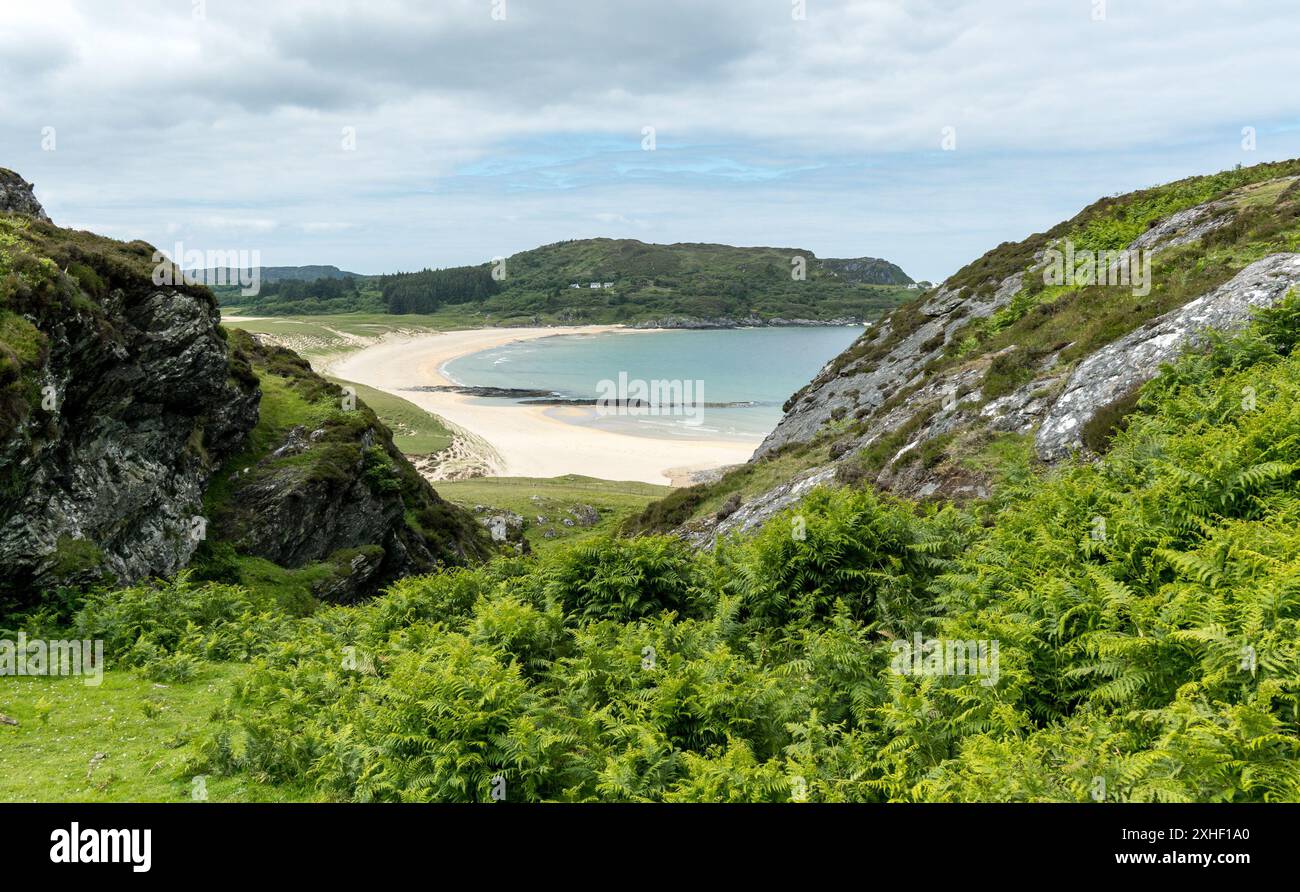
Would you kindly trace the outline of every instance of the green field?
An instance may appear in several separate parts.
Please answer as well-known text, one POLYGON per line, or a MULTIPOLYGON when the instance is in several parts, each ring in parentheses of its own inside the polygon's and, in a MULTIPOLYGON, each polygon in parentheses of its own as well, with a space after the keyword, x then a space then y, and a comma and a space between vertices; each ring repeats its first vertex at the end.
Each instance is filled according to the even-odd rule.
POLYGON ((239 321, 224 321, 226 327, 235 327, 256 333, 265 333, 288 339, 300 339, 307 342, 305 349, 293 348, 301 354, 306 355, 345 351, 359 348, 350 338, 377 339, 388 333, 457 330, 488 327, 498 324, 491 316, 470 311, 462 307, 452 307, 435 314, 396 315, 364 312, 335 314, 256 316, 246 318, 239 307, 222 306, 223 320, 233 316, 239 321))
MULTIPOLYGON (((194 775, 186 770, 185 748, 194 732, 207 724, 228 693, 229 684, 246 674, 248 665, 206 664, 197 679, 183 684, 155 684, 130 671, 106 671, 100 686, 87 686, 80 677, 6 677, 0 687, 0 713, 19 721, 17 727, 0 723, 0 802, 193 801, 194 775)), ((247 776, 231 778, 205 777, 198 787, 206 790, 208 801, 279 801, 304 798, 287 788, 263 784, 247 776)))
POLYGON ((552 478, 499 477, 437 482, 434 488, 446 499, 472 511, 479 505, 516 512, 525 518, 525 537, 533 548, 544 550, 551 545, 615 531, 625 516, 641 510, 647 505, 671 492, 671 487, 638 482, 604 480, 574 475, 552 478), (589 505, 599 511, 600 521, 593 526, 566 526, 562 520, 575 505, 589 505), (547 517, 546 522, 538 523, 537 516, 547 517))

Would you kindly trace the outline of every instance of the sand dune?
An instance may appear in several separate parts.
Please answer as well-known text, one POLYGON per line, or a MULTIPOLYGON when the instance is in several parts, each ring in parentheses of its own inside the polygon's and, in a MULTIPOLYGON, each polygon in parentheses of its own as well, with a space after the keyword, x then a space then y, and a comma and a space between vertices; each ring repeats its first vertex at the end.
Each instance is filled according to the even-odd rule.
POLYGON ((580 419, 592 410, 575 407, 520 406, 506 400, 484 401, 458 394, 411 391, 405 388, 423 385, 451 384, 441 372, 443 365, 457 357, 513 342, 557 335, 614 332, 631 337, 644 332, 615 326, 575 326, 567 327, 468 330, 386 338, 382 342, 328 362, 324 371, 332 376, 360 383, 401 397, 436 414, 482 439, 494 454, 490 463, 497 475, 543 477, 578 474, 606 479, 681 485, 690 472, 747 461, 758 443, 700 439, 666 439, 578 426, 561 419, 580 419))

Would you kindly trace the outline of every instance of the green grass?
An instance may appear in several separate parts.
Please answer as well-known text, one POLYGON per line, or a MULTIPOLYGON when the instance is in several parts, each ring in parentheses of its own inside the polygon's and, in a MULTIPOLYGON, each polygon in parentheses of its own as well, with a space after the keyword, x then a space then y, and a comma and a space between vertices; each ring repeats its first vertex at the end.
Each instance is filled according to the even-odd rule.
POLYGON ((406 455, 423 456, 436 454, 449 446, 452 440, 452 433, 437 416, 404 399, 370 387, 341 379, 329 378, 339 384, 355 388, 358 397, 375 412, 382 422, 392 430, 395 444, 406 455))
POLYGON ((16 358, 25 365, 33 364, 38 361, 47 339, 31 322, 19 315, 0 308, 0 345, 4 345, 15 354, 16 358))
MULTIPOLYGON (((6 677, 0 681, 0 712, 19 721, 18 727, 0 724, 0 802, 190 802, 193 778, 185 769, 185 745, 226 699, 228 684, 246 674, 247 665, 205 664, 198 679, 185 684, 158 685, 125 670, 107 670, 99 687, 87 686, 81 678, 53 677, 6 677), (90 764, 98 753, 106 754, 88 778, 90 764)), ((260 783, 246 776, 237 778, 205 777, 208 801, 281 801, 306 798, 297 790, 260 783)))
MULTIPOLYGON (((297 335, 315 337, 336 342, 340 350, 348 346, 338 333, 366 338, 378 338, 390 333, 421 330, 436 331, 483 327, 490 324, 482 315, 469 311, 463 307, 451 307, 435 314, 394 315, 383 313, 350 313, 340 314, 271 316, 223 323, 228 326, 255 332, 289 337, 297 335)), ((221 307, 222 313, 226 317, 243 315, 238 307, 221 307)))
POLYGON ((1240 207, 1269 207, 1276 203, 1283 193, 1295 184, 1296 178, 1279 177, 1278 179, 1248 185, 1239 190, 1233 197, 1234 203, 1240 207))
POLYGON ((988 473, 996 479, 1006 479, 1023 476, 1028 473, 1034 462, 1033 437, 1027 434, 1001 432, 992 435, 969 452, 962 455, 958 460, 961 465, 974 471, 988 473))
POLYGON ((280 444, 289 430, 298 424, 313 430, 335 414, 331 408, 304 398, 284 377, 264 373, 260 376, 262 392, 258 423, 250 434, 242 450, 227 461, 224 467, 214 478, 205 495, 205 509, 210 517, 215 507, 228 501, 234 473, 253 467, 275 447, 280 444))
MULTIPOLYGON (((274 336, 285 341, 291 349, 308 359, 358 349, 363 345, 349 340, 349 336, 375 341, 386 334, 400 331, 445 330, 446 326, 433 326, 431 317, 406 316, 398 317, 379 314, 349 314, 295 317, 278 317, 225 324, 229 327, 274 336)), ((451 444, 452 434, 438 417, 403 399, 363 385, 337 378, 329 378, 337 384, 355 388, 357 394, 393 432, 396 445, 404 454, 421 456, 436 454, 451 444)))
POLYGON ((643 509, 647 504, 668 494, 670 487, 638 482, 604 480, 574 475, 552 478, 499 477, 437 482, 434 487, 442 497, 471 511, 478 505, 513 511, 526 518, 525 537, 534 549, 543 550, 554 544, 613 532, 626 517, 643 509), (562 520, 576 504, 590 505, 598 510, 601 520, 591 527, 565 526, 562 520), (547 523, 537 523, 537 516, 547 517, 547 523), (554 530, 554 536, 547 538, 546 530, 554 530))

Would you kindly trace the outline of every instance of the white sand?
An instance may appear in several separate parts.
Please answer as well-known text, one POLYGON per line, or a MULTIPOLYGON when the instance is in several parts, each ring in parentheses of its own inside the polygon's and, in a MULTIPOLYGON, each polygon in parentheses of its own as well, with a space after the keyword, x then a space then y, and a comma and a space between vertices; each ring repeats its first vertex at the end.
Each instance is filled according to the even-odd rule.
POLYGON ((392 337, 353 353, 330 359, 324 371, 335 377, 365 385, 399 396, 441 417, 481 439, 493 454, 486 457, 496 476, 550 477, 573 473, 603 479, 682 485, 688 473, 747 461, 759 443, 703 439, 666 439, 578 426, 557 419, 572 413, 572 417, 590 416, 594 408, 522 406, 508 400, 480 400, 460 394, 410 391, 406 387, 453 384, 441 372, 442 365, 457 357, 513 342, 557 335, 611 332, 634 335, 640 332, 618 326, 575 326, 567 327, 468 330, 392 337))

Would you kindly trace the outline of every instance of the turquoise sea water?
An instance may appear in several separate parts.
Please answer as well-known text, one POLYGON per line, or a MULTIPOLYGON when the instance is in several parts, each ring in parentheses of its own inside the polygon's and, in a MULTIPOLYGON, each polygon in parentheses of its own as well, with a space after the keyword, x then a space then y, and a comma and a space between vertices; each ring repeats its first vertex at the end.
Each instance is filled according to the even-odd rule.
POLYGON ((442 373, 460 385, 547 390, 561 398, 592 399, 609 394, 622 373, 628 382, 679 381, 692 406, 665 411, 657 416, 599 413, 593 409, 547 409, 548 413, 565 421, 654 436, 754 440, 762 437, 780 421, 784 401, 815 376, 822 366, 860 336, 862 327, 828 326, 824 327, 611 333, 554 336, 495 348, 455 359, 445 365, 442 373))

